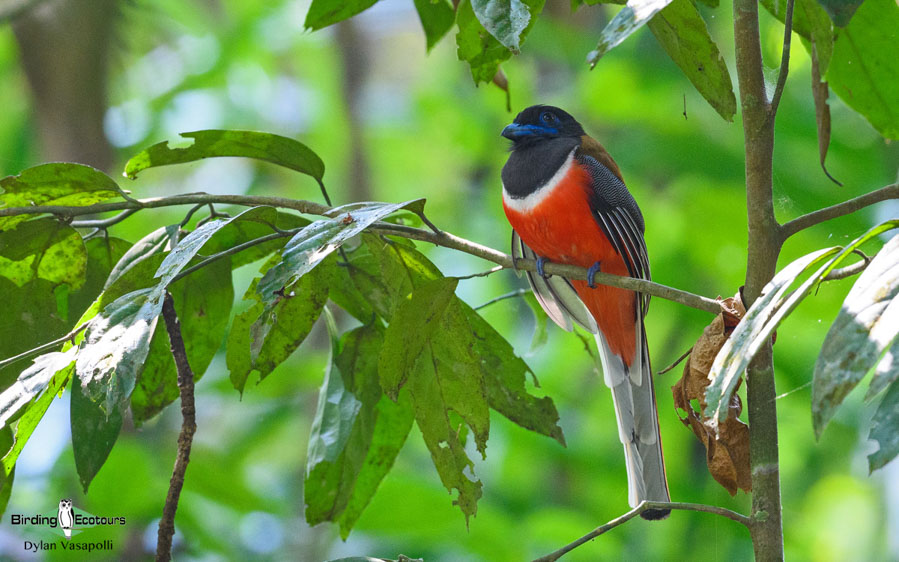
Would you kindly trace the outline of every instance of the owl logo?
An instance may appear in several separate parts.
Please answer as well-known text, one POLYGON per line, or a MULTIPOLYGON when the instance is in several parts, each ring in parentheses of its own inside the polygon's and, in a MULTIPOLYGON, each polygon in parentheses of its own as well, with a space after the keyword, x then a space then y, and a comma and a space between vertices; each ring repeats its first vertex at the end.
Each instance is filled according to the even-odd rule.
POLYGON ((58 522, 64 533, 66 539, 69 540, 71 539, 73 523, 74 522, 73 513, 73 504, 71 499, 61 499, 59 503, 58 512, 58 522))

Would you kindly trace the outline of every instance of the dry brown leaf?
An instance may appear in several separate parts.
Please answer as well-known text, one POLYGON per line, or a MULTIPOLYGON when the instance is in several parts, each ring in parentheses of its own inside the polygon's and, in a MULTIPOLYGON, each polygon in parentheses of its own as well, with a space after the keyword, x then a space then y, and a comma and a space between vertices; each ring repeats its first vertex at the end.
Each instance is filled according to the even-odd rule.
POLYGON ((684 368, 683 376, 672 388, 676 409, 685 411, 687 415, 679 419, 688 426, 707 449, 707 462, 711 475, 733 496, 739 488, 749 493, 751 489, 751 477, 749 457, 749 437, 748 426, 737 418, 743 409, 738 394, 733 395, 726 420, 718 425, 718 435, 704 423, 709 419, 702 416, 705 405, 705 391, 710 381, 708 375, 715 356, 746 311, 738 295, 732 298, 720 300, 722 311, 704 330, 702 335, 696 343, 684 368), (696 399, 699 404, 698 410, 690 403, 696 399))
POLYGON ((820 164, 826 176, 842 188, 843 184, 832 176, 826 168, 825 162, 830 142, 831 132, 831 113, 827 101, 829 93, 828 83, 821 80, 818 61, 817 50, 813 39, 812 42, 812 86, 815 108, 818 139, 820 164))

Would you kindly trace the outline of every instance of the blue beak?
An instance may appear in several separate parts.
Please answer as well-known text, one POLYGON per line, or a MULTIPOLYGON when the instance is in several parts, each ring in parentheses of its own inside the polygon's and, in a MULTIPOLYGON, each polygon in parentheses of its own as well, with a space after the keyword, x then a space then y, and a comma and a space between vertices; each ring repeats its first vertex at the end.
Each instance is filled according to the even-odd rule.
POLYGON ((536 125, 512 123, 504 128, 501 135, 506 138, 515 141, 524 137, 533 136, 551 136, 558 135, 558 129, 546 127, 536 125))

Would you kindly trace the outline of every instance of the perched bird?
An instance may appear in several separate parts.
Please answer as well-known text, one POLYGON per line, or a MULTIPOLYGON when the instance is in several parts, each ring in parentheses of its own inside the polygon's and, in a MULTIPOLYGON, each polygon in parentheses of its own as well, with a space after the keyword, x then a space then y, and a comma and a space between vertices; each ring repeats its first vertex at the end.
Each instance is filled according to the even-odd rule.
MULTIPOLYGON (((513 257, 537 259, 537 273, 527 272, 529 282, 544 311, 562 328, 572 330, 572 320, 595 334, 606 383, 612 390, 620 437, 625 450, 630 506, 636 506, 642 501, 670 501, 664 465, 644 322, 649 296, 618 288, 592 283, 596 271, 650 280, 648 257, 643 235, 645 227, 641 211, 625 185, 617 165, 600 143, 586 134, 580 124, 568 113, 554 106, 537 105, 524 109, 501 134, 512 141, 511 154, 502 171, 504 211, 513 228, 513 257), (547 261, 589 267, 589 282, 544 276, 543 266, 547 261)), ((647 510, 641 514, 646 519, 666 518, 670 510, 647 510)))

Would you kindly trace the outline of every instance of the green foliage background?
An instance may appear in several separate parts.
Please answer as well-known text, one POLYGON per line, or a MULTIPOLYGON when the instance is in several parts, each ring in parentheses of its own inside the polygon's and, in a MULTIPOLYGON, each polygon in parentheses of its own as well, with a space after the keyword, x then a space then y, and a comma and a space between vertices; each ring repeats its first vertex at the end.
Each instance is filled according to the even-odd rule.
MULTIPOLYGON (((214 5, 168 1, 127 5, 122 12, 110 90, 109 129, 119 145, 120 164, 143 147, 197 128, 247 128, 294 136, 315 150, 326 163, 325 181, 336 204, 356 198, 350 134, 357 134, 366 158, 372 199, 394 202, 427 197, 429 217, 447 231, 506 250, 511 232, 501 210, 499 174, 507 146, 498 133, 520 107, 549 102, 571 111, 613 154, 644 213, 654 280, 708 296, 734 294, 744 278, 746 240, 741 127, 719 118, 645 29, 606 55, 591 73, 583 62, 611 13, 603 7, 583 7, 573 16, 566 5, 549 5, 527 38, 523 55, 505 63, 513 112, 506 112, 506 94, 489 83, 475 87, 449 36, 428 53, 412 2, 386 2, 353 20, 366 50, 347 54, 366 71, 358 124, 346 105, 338 30, 301 32, 305 3, 223 0, 214 5)), ((345 544, 333 524, 310 527, 305 523, 302 485, 307 441, 328 354, 328 336, 321 320, 298 351, 258 386, 251 379, 241 400, 229 380, 223 352, 217 355, 197 388, 198 431, 177 518, 176 558, 207 557, 318 560, 353 555, 424 557, 428 560, 519 560, 548 553, 627 509, 624 465, 610 397, 580 339, 549 325, 547 344, 531 350, 534 316, 523 299, 492 304, 483 315, 515 344, 559 409, 568 448, 492 414, 486 462, 470 452, 485 490, 469 528, 441 484, 417 428, 345 544)), ((895 465, 868 477, 866 455, 875 448, 865 441, 872 411, 855 391, 816 444, 809 409, 811 372, 820 346, 852 279, 826 284, 780 327, 775 348, 781 452, 786 554, 792 560, 890 559, 899 556, 899 500, 895 465)), ((88 531, 92 540, 114 539, 117 554, 148 555, 144 543, 152 545, 174 458, 179 412, 173 407, 136 430, 129 421, 87 495, 81 493, 68 434, 68 396, 56 402, 24 453, 7 513, 50 512, 62 496, 95 515, 126 515, 127 527, 88 531)), ((777 125, 774 186, 778 216, 782 221, 890 183, 899 162, 897 146, 884 143, 867 122, 832 96, 833 131, 827 169, 846 185, 839 189, 819 169, 808 55, 797 43, 777 125)), ((749 560, 753 549, 745 529, 714 516, 683 511, 661 524, 635 520, 569 555, 570 560, 642 559, 749 560)), ((195 191, 265 194, 319 200, 318 185, 309 178, 245 160, 217 160, 143 172, 139 180, 121 184, 140 197, 195 191)), ((704 449, 678 421, 667 390, 679 376, 676 371, 656 378, 671 497, 748 511, 748 496, 731 497, 707 474, 704 449)), ((0 171, 6 176, 43 161, 35 135, 29 95, 10 28, 0 31, 0 98, 6 111, 0 123, 0 171)), ((655 369, 669 364, 696 340, 709 316, 657 298, 647 319, 655 369)), ((821 247, 849 241, 897 210, 884 205, 803 232, 786 243, 781 264, 821 247)), ((523 284, 511 272, 460 282, 456 293, 474 307, 523 284)), ((132 241, 183 216, 180 210, 144 212, 111 229, 114 235, 132 241)), ((730 6, 725 2, 713 12, 700 5, 733 73, 730 6)), ((464 275, 487 268, 475 258, 419 245, 446 274, 464 275)), ((779 62, 782 25, 762 13, 764 57, 773 68, 779 62)), ((5 516, 0 531, 0 556, 22 556, 21 540, 5 516)), ((256 263, 237 270, 234 291, 239 299, 260 265, 256 263)), ((353 326, 347 316, 337 316, 342 329, 353 326)))

